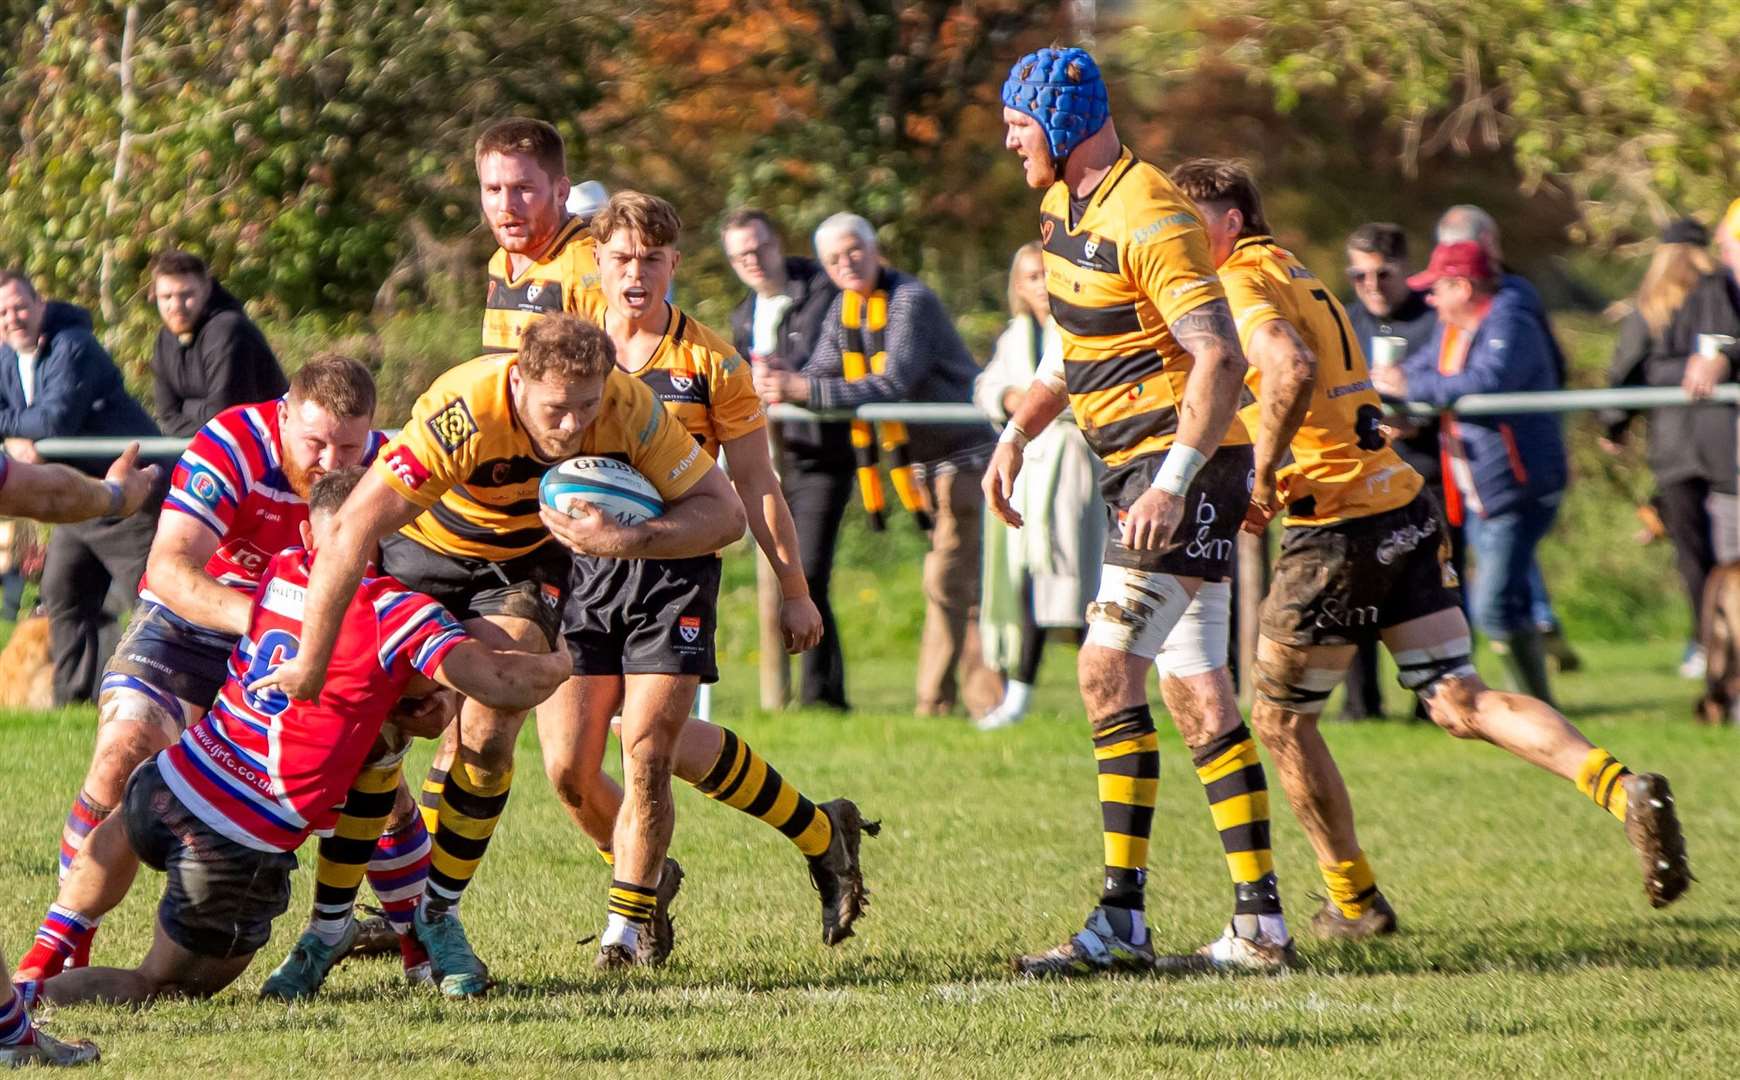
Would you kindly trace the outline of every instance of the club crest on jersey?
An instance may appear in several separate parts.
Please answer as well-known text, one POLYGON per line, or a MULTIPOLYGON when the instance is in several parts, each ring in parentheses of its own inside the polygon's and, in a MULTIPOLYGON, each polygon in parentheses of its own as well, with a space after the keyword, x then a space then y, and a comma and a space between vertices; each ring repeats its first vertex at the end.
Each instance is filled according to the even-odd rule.
POLYGON ((525 292, 525 296, 528 303, 535 303, 542 291, 543 287, 541 283, 533 283, 528 285, 525 292))
POLYGON ((693 643, 697 641, 701 633, 702 621, 698 616, 681 616, 678 622, 678 632, 683 641, 687 643, 693 643))
POLYGON ((556 584, 545 583, 540 586, 541 596, 546 606, 553 610, 560 606, 561 600, 561 590, 556 584))
POLYGON ((1042 244, 1049 244, 1053 233, 1055 223, 1050 219, 1044 219, 1041 224, 1041 236, 1042 244))
POLYGON ((693 389, 695 380, 692 372, 679 372, 673 371, 670 375, 670 381, 674 390, 680 393, 687 393, 693 389))
POLYGON ((193 473, 189 486, 191 492, 201 502, 210 507, 215 508, 221 500, 221 490, 216 480, 210 473, 202 470, 193 473))
POLYGON ((1100 244, 1098 236, 1090 234, 1083 247, 1083 254, 1087 260, 1093 260, 1097 254, 1100 244))
POLYGON ((477 434, 479 430, 463 398, 457 398, 450 402, 426 422, 428 428, 442 448, 449 453, 455 452, 469 439, 477 434))

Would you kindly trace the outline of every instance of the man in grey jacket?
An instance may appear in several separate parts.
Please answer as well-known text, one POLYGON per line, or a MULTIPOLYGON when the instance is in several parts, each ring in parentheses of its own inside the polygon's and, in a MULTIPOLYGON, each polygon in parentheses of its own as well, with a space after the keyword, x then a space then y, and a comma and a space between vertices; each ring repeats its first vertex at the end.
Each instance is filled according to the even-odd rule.
MULTIPOLYGON (((978 368, 938 297, 916 277, 882 265, 874 228, 863 217, 842 213, 826 219, 814 234, 819 261, 841 293, 831 305, 813 354, 801 374, 758 365, 755 382, 765 401, 791 402, 817 409, 848 409, 875 402, 969 402, 978 368), (857 352, 869 366, 862 374, 847 371, 846 357, 857 352), (847 327, 848 297, 858 317, 847 327)), ((917 711, 923 715, 947 715, 960 699, 974 716, 984 713, 1001 699, 1000 679, 982 661, 975 622, 979 599, 983 500, 977 481, 989 458, 995 437, 987 422, 962 424, 911 424, 905 444, 934 519, 924 570, 927 609, 917 677, 917 711)))

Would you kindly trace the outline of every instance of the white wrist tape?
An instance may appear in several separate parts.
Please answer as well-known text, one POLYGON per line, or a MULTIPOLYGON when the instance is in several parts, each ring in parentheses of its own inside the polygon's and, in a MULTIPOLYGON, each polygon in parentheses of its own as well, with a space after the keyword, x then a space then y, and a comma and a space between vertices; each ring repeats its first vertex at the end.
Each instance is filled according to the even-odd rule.
POLYGON ((999 443, 1014 443, 1018 449, 1024 451, 1033 438, 1011 421, 1003 429, 999 437, 999 443))
POLYGON ((1206 462, 1207 458, 1194 448, 1175 443, 1168 451, 1159 470, 1152 483, 1152 487, 1180 496, 1184 495, 1197 474, 1206 462))

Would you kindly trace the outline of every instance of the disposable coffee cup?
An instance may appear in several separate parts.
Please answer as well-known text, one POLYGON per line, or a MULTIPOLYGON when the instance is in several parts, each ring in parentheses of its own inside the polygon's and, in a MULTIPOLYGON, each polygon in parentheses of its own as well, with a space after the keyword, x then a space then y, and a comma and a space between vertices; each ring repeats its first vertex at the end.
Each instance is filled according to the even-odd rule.
POLYGON ((1734 345, 1737 340, 1735 336, 1720 334, 1699 334, 1696 339, 1698 355, 1713 359, 1719 357, 1723 350, 1734 345))
POLYGON ((1371 341, 1371 367, 1382 368, 1398 365, 1404 359, 1407 349, 1407 339, 1399 336, 1374 336, 1371 341))

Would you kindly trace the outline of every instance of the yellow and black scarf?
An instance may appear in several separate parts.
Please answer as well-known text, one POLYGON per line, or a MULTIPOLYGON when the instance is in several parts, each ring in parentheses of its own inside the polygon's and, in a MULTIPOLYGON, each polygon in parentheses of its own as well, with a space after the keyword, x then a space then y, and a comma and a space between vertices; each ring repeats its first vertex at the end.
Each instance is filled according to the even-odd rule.
MULTIPOLYGON (((862 500, 874 531, 885 530, 885 495, 878 469, 878 445, 888 455, 890 473, 900 501, 922 530, 930 531, 932 520, 922 488, 918 484, 908 457, 906 426, 901 422, 887 421, 877 425, 857 419, 851 423, 851 437, 862 500)), ((841 370, 846 381, 854 382, 885 371, 886 359, 884 336, 888 307, 888 291, 878 288, 867 297, 851 291, 842 292, 841 318, 844 335, 841 370)))

